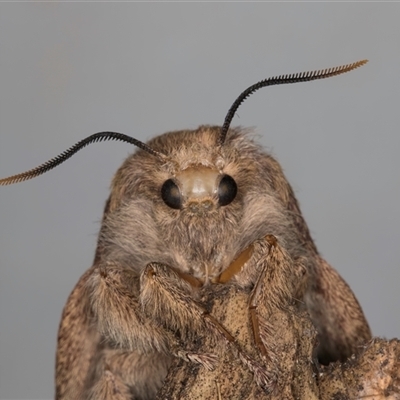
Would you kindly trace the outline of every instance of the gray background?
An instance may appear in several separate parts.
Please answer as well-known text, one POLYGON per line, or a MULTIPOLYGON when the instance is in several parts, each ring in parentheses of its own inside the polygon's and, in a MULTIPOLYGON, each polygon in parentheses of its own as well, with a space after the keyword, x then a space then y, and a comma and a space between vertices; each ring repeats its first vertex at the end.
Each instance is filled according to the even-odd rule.
MULTIPOLYGON (((269 88, 255 94, 241 108, 232 125, 255 126, 262 144, 277 156, 294 188, 319 249, 347 280, 361 302, 374 333, 389 338, 400 335, 399 251, 400 219, 399 145, 400 97, 399 4, 267 3, 262 4, 96 3, 2 3, 0 9, 0 176, 6 176, 32 168, 56 155, 87 135, 107 129, 123 132, 144 140, 168 130, 196 127, 203 123, 220 124, 235 97, 250 84, 269 76, 335 66, 365 58, 370 58, 369 64, 355 72, 325 81, 269 88)), ((99 223, 113 173, 132 148, 126 144, 108 143, 91 146, 54 171, 34 180, 0 189, 0 398, 52 398, 53 392, 54 360, 57 330, 62 309, 68 295, 82 273, 91 265, 99 223)))

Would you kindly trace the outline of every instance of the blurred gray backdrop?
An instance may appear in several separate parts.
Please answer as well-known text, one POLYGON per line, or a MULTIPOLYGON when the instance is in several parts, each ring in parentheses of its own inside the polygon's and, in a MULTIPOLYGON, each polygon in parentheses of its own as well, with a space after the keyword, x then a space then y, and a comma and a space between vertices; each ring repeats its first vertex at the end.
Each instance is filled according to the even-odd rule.
MULTIPOLYGON (((400 237, 400 163, 398 155, 400 147, 400 73, 399 29, 400 4, 318 3, 1 3, 0 11, 0 176, 5 177, 37 166, 88 135, 103 130, 115 130, 146 140, 167 130, 194 128, 201 124, 221 124, 228 108, 239 93, 249 85, 268 76, 330 67, 366 58, 371 60, 365 67, 340 77, 322 81, 264 89, 251 97, 241 108, 232 125, 255 126, 260 142, 279 159, 300 200, 303 212, 321 252, 351 285, 364 309, 374 334, 391 338, 400 335, 400 257, 398 249, 400 237)), ((57 330, 63 305, 80 276, 92 263, 99 223, 113 173, 133 148, 122 143, 104 143, 91 146, 57 169, 31 181, 0 189, 0 399, 45 399, 54 396, 53 379, 57 330)))

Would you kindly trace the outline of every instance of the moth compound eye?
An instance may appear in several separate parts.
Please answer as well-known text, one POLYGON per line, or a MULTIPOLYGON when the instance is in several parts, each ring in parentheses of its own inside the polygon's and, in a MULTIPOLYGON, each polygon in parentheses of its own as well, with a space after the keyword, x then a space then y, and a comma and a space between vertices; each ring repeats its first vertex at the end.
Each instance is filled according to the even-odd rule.
POLYGON ((161 189, 161 196, 166 205, 174 209, 180 209, 182 206, 182 197, 179 188, 176 184, 172 179, 167 179, 169 180, 165 181, 161 189))
POLYGON ((236 196, 237 192, 237 186, 235 181, 232 177, 228 175, 224 175, 220 181, 218 188, 218 197, 219 205, 221 206, 225 206, 229 204, 233 201, 236 196))

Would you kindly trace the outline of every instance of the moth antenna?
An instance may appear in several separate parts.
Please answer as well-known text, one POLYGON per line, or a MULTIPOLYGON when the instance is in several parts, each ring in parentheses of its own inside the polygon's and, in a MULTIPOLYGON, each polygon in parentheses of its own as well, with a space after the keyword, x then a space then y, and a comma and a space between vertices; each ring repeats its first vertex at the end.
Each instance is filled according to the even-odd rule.
POLYGON ((59 165, 70 158, 81 149, 92 143, 100 142, 108 140, 114 140, 121 141, 132 144, 155 156, 161 160, 165 160, 167 156, 164 154, 153 149, 144 143, 127 135, 121 133, 105 131, 93 134, 82 140, 77 143, 57 156, 44 163, 37 167, 23 173, 0 179, 0 185, 7 185, 31 179, 43 174, 59 165))
POLYGON ((218 146, 222 146, 224 143, 232 120, 238 108, 245 99, 256 91, 264 87, 269 86, 293 83, 310 81, 319 79, 323 79, 339 75, 348 72, 366 64, 369 60, 362 60, 349 64, 321 70, 311 71, 286 75, 281 75, 277 77, 273 77, 257 82, 259 83, 254 84, 241 93, 230 108, 226 116, 218 138, 218 146))

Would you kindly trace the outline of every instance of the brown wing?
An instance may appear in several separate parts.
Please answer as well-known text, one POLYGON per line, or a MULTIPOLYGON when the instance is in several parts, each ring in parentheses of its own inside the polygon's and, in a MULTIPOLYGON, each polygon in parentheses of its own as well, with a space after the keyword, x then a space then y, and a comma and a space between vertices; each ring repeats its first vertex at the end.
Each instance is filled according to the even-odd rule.
POLYGON ((317 256, 317 271, 313 273, 309 283, 308 293, 306 294, 306 298, 307 307, 313 322, 318 332, 319 346, 317 350, 319 362, 325 364, 339 360, 343 362, 351 355, 359 353, 362 347, 371 337, 371 332, 362 310, 355 296, 347 284, 334 268, 329 265, 323 258, 317 256))
POLYGON ((80 279, 70 295, 64 308, 58 334, 58 340, 56 360, 56 400, 75 399, 81 399, 84 392, 91 378, 95 356, 99 345, 100 337, 91 324, 91 317, 88 292, 86 286, 87 281, 95 267, 88 269, 80 279))

